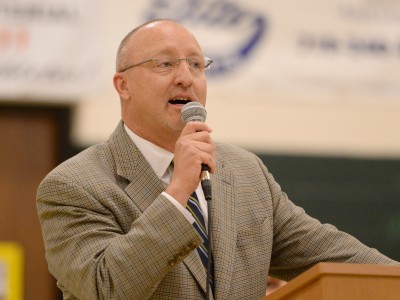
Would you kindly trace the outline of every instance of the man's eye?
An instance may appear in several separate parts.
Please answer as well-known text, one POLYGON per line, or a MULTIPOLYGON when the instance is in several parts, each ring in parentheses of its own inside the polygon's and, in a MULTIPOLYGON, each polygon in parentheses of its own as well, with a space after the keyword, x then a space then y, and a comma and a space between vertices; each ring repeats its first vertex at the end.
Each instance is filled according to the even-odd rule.
POLYGON ((199 61, 195 60, 190 60, 190 64, 189 62, 191 68, 196 69, 202 69, 202 65, 199 61))
POLYGON ((156 65, 156 67, 161 68, 170 68, 174 65, 173 64, 170 60, 163 60, 159 61, 156 65))

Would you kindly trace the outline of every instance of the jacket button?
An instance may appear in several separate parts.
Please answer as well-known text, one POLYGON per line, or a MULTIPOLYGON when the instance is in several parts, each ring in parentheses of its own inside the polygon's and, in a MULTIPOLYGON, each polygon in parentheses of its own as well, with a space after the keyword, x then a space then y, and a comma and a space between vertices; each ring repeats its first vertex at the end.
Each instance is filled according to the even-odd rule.
POLYGON ((167 262, 169 266, 173 266, 176 265, 177 262, 175 258, 170 259, 168 262, 167 262))

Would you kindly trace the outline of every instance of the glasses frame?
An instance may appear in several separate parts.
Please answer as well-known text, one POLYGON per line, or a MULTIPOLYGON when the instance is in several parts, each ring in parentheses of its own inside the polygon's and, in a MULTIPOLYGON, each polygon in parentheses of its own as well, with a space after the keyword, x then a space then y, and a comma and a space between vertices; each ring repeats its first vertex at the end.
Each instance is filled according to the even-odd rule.
MULTIPOLYGON (((151 58, 135 64, 128 66, 118 72, 122 73, 130 69, 144 64, 149 62, 153 62, 154 64, 153 68, 157 68, 155 64, 156 61, 160 59, 166 59, 164 58, 151 58)), ((194 58, 189 57, 186 57, 182 58, 174 58, 176 62, 174 67, 173 68, 178 65, 180 61, 184 60, 188 63, 190 70, 191 68, 189 62, 194 58)), ((205 65, 203 69, 200 70, 205 70, 209 69, 211 64, 212 64, 213 60, 207 57, 204 57, 205 65)))

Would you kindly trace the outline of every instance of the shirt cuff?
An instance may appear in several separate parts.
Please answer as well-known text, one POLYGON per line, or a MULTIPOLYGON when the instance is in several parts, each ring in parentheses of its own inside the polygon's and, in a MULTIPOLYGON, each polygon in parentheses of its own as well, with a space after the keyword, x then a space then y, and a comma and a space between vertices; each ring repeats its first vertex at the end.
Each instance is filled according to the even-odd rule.
POLYGON ((174 198, 172 196, 165 192, 162 192, 162 194, 181 212, 188 221, 188 222, 192 224, 196 221, 195 220, 192 214, 181 204, 174 198))

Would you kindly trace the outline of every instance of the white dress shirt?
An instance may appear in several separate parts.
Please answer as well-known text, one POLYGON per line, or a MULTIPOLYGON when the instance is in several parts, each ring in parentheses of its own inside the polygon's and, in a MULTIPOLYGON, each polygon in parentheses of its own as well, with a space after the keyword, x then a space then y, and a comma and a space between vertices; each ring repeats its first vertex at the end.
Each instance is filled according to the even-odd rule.
MULTIPOLYGON (((174 156, 174 154, 144 139, 140 137, 132 131, 124 124, 125 130, 129 136, 138 148, 142 153, 158 177, 162 182, 165 188, 169 183, 173 173, 173 167, 171 166, 171 162, 174 156)), ((174 198, 166 192, 162 192, 163 195, 183 213, 185 217, 190 223, 194 224, 194 218, 190 212, 180 203, 174 198)), ((207 209, 207 203, 200 183, 196 190, 196 192, 202 211, 204 218, 205 223, 207 227, 208 214, 207 209)))

